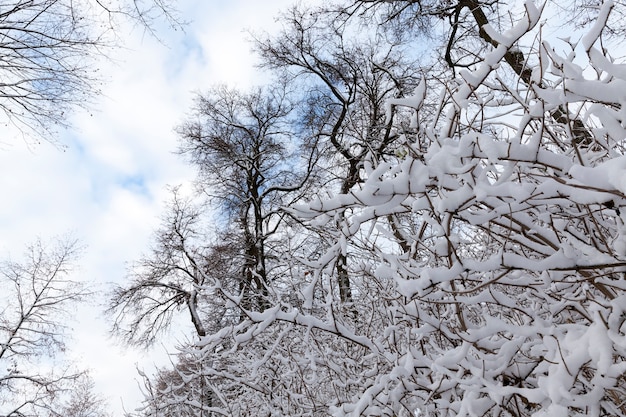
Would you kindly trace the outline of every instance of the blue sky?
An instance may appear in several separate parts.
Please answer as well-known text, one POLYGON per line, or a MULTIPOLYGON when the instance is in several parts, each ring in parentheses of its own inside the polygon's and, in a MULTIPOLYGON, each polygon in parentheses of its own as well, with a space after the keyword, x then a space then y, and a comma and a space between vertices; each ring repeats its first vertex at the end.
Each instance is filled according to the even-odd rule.
MULTIPOLYGON (((108 80, 92 111, 75 113, 71 119, 72 129, 60 133, 59 141, 68 147, 62 150, 47 143, 28 147, 22 139, 5 129, 0 138, 0 164, 4 173, 0 178, 0 192, 3 197, 0 206, 0 256, 19 256, 25 244, 39 236, 44 239, 69 233, 80 239, 86 247, 78 276, 103 290, 108 282, 122 282, 127 265, 148 248, 150 237, 158 222, 163 203, 168 198, 167 185, 188 184, 195 174, 173 152, 176 147, 175 126, 182 121, 192 102, 193 94, 221 82, 244 88, 259 83, 259 78, 243 29, 271 30, 277 13, 292 2, 284 0, 267 2, 249 0, 227 1, 183 0, 180 4, 184 19, 193 21, 185 32, 164 31, 160 33, 163 43, 158 42, 139 30, 129 31, 126 47, 115 52, 113 61, 102 61, 99 67, 108 80)), ((149 369, 155 363, 162 363, 166 358, 161 345, 148 353, 123 349, 108 339, 106 325, 96 304, 105 301, 100 298, 77 311, 69 356, 92 370, 97 389, 108 397, 115 416, 122 416, 122 399, 127 410, 135 409, 141 397, 137 387, 135 365, 149 369)))

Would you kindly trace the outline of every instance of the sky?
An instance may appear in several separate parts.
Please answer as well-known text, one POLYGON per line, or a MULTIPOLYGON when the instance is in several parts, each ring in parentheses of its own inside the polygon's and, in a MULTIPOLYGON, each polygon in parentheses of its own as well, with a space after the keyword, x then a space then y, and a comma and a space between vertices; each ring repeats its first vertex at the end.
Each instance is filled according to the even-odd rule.
POLYGON ((171 345, 171 339, 147 352, 127 349, 112 341, 106 333, 109 327, 102 315, 103 296, 110 283, 122 283, 129 263, 139 258, 147 249, 168 195, 167 185, 189 184, 195 173, 174 152, 178 141, 173 128, 182 121, 191 105, 194 93, 221 83, 245 89, 263 82, 244 30, 276 30, 275 16, 290 4, 291 0, 264 2, 253 0, 183 0, 179 4, 183 19, 191 22, 185 31, 159 31, 160 42, 139 30, 129 30, 125 38, 125 47, 115 51, 111 61, 103 61, 98 65, 109 81, 90 112, 79 111, 70 117, 72 128, 59 133, 58 140, 66 149, 43 142, 38 145, 28 144, 8 131, 0 132, 0 161, 4 174, 0 178, 0 259, 19 256, 26 244, 41 236, 43 240, 68 234, 79 239, 85 248, 76 277, 89 283, 98 290, 98 297, 76 311, 68 356, 82 367, 90 369, 97 391, 107 398, 114 416, 122 416, 123 408, 130 411, 139 406, 141 395, 137 385, 136 366, 148 370, 167 361, 166 347, 171 345))

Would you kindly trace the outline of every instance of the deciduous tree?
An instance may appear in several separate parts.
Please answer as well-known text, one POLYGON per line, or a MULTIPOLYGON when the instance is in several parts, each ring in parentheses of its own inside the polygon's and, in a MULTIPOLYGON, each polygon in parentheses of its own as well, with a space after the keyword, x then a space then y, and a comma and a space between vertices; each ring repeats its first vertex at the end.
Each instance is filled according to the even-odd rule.
POLYGON ((0 281, 3 291, 1 298, 0 325, 0 414, 8 416, 29 416, 44 415, 49 411, 54 411, 55 397, 72 388, 82 373, 70 366, 54 364, 55 355, 64 350, 68 313, 74 304, 82 300, 89 293, 79 282, 72 280, 71 276, 80 248, 75 240, 62 240, 51 246, 38 241, 29 246, 21 261, 7 260, 0 265, 0 281))
POLYGON ((96 0, 11 0, 3 2, 0 12, 0 110, 3 122, 12 124, 28 133, 34 133, 49 140, 56 126, 65 124, 69 112, 78 107, 85 107, 99 90, 102 79, 95 66, 95 57, 106 55, 111 47, 118 44, 117 32, 123 20, 131 19, 145 25, 148 30, 159 13, 169 18, 172 24, 177 24, 175 12, 170 2, 158 0, 153 1, 125 0, 102 1, 96 0))
MULTIPOLYGON (((372 157, 383 160, 397 150, 395 144, 400 136, 397 130, 392 130, 391 120, 386 111, 388 100, 409 94, 418 85, 420 68, 402 40, 388 42, 374 25, 361 26, 335 19, 336 15, 321 9, 300 6, 292 8, 281 16, 284 28, 279 34, 269 37, 256 37, 255 46, 262 59, 262 66, 274 70, 284 79, 288 79, 304 98, 300 111, 310 134, 317 139, 315 145, 323 157, 318 163, 325 174, 317 183, 324 184, 322 192, 345 194, 362 181, 363 165, 366 158, 372 157)), ((336 260, 338 296, 343 303, 351 303, 353 292, 346 253, 340 253, 336 260)))
MULTIPOLYGON (((624 176, 624 66, 605 45, 612 14, 624 12, 624 6, 606 0, 592 25, 575 34, 580 40, 547 40, 540 24, 544 10, 528 1, 502 19, 502 3, 366 1, 324 13, 335 13, 329 34, 318 38, 321 14, 297 14, 290 29, 277 40, 260 41, 261 52, 272 67, 294 72, 280 72, 306 81, 310 100, 303 112, 314 130, 317 125, 321 160, 328 172, 329 183, 319 183, 317 195, 305 203, 300 198, 283 210, 319 235, 336 239, 307 252, 283 250, 282 263, 294 266, 296 286, 274 286, 267 299, 271 305, 251 310, 237 291, 218 288, 226 306, 244 312, 240 319, 213 332, 185 351, 194 365, 177 374, 182 380, 211 383, 211 397, 218 400, 202 412, 220 415, 265 415, 324 416, 409 415, 467 416, 626 415, 624 294, 626 189, 621 178, 624 176), (437 19, 451 22, 440 45, 441 62, 414 79, 411 89, 394 96, 392 82, 381 98, 383 109, 378 118, 366 118, 356 93, 373 79, 359 76, 373 55, 360 48, 349 60, 343 55, 347 39, 333 43, 351 18, 380 17, 383 26, 403 23, 425 28, 437 19), (349 292, 340 289, 349 267, 349 292), (280 290, 296 297, 274 297, 280 290), (331 164, 333 150, 342 163, 331 164)), ((402 24, 388 34, 394 45, 402 24)))
POLYGON ((108 405, 104 398, 103 398, 95 392, 95 385, 88 373, 84 373, 75 380, 69 389, 59 398, 55 398, 55 403, 60 405, 49 411, 48 417, 112 417, 108 410, 108 405))

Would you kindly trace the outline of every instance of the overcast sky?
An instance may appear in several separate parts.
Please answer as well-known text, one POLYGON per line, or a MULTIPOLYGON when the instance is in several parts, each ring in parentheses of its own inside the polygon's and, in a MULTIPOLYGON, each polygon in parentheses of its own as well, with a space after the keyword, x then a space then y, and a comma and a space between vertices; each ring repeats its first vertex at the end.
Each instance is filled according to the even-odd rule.
MULTIPOLYGON (((0 192, 3 197, 0 206, 0 257, 21 254, 24 245, 38 236, 44 239, 69 233, 81 240, 87 249, 80 263, 80 278, 95 284, 123 281, 127 263, 137 259, 147 248, 168 193, 165 187, 188 182, 194 174, 173 152, 176 147, 176 136, 173 129, 184 117, 191 104, 193 93, 219 83, 245 88, 260 82, 244 29, 269 30, 276 27, 273 17, 292 2, 288 0, 265 2, 254 0, 185 0, 180 4, 184 19, 193 20, 185 32, 160 32, 164 45, 137 30, 127 39, 127 49, 116 52, 116 63, 102 62, 101 69, 109 79, 94 111, 77 113, 73 118, 73 129, 60 135, 59 140, 68 147, 63 151, 47 143, 30 148, 22 141, 5 135, 0 138, 0 164, 4 173, 0 178, 0 192)), ((107 330, 99 308, 83 308, 78 311, 71 353, 85 367, 91 368, 97 389, 108 398, 115 416, 122 416, 122 400, 127 411, 136 408, 141 397, 137 387, 135 365, 149 369, 165 357, 161 346, 148 353, 124 350, 108 339, 107 330)))

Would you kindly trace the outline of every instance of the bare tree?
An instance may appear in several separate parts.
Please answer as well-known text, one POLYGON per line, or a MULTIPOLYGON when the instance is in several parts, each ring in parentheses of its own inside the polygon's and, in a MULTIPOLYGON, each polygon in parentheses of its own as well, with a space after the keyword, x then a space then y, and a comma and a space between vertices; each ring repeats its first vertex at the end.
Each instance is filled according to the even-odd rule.
MULTIPOLYGON (((363 164, 370 155, 381 160, 393 155, 402 142, 400 133, 391 126, 392 119, 388 118, 387 105, 389 99, 410 94, 419 82, 420 68, 403 41, 387 42, 376 27, 351 25, 336 19, 336 14, 323 9, 294 7, 281 16, 284 27, 283 32, 271 37, 256 37, 255 46, 262 59, 262 66, 276 71, 282 79, 290 80, 294 89, 301 91, 304 98, 301 112, 310 135, 316 138, 316 146, 323 157, 319 162, 326 176, 316 181, 325 185, 318 193, 347 193, 363 180, 363 164)), ((336 260, 337 284, 340 301, 347 303, 353 300, 353 292, 346 253, 341 253, 336 260)))
POLYGON ((290 235, 287 214, 281 209, 300 200, 305 192, 317 154, 317 147, 301 146, 295 134, 298 125, 294 121, 294 105, 285 89, 279 86, 271 89, 258 89, 248 94, 220 86, 199 96, 192 117, 179 128, 182 152, 198 169, 197 191, 201 194, 194 199, 184 199, 175 193, 162 227, 157 233, 154 249, 133 268, 130 283, 114 290, 109 310, 115 317, 116 331, 127 342, 145 345, 154 341, 160 331, 167 329, 175 311, 188 309, 200 345, 207 339, 216 344, 206 358, 192 345, 170 373, 159 372, 158 381, 147 380, 149 409, 186 410, 199 408, 208 413, 223 413, 227 410, 253 410, 257 401, 249 401, 244 408, 230 402, 237 392, 243 392, 230 376, 242 373, 254 358, 263 353, 261 346, 240 364, 238 355, 228 355, 230 349, 237 349, 237 342, 228 337, 213 339, 225 329, 236 325, 272 306, 296 297, 290 290, 300 285, 290 281, 284 259, 290 235), (198 387, 203 387, 204 397, 197 397, 198 387), (188 388, 189 402, 180 395, 188 388), (227 369, 217 372, 211 367, 227 369))
POLYGON ((103 2, 98 0, 11 0, 3 2, 0 11, 0 109, 5 123, 10 123, 29 133, 34 133, 50 140, 49 134, 59 125, 65 125, 69 112, 74 108, 87 106, 94 94, 98 94, 101 78, 94 65, 96 56, 106 55, 107 49, 117 44, 116 32, 122 19, 131 19, 139 22, 149 29, 157 14, 165 15, 173 24, 177 24, 175 12, 167 1, 158 0, 145 2, 137 0, 116 0, 103 2))
POLYGON ((175 313, 183 309, 187 310, 197 336, 202 337, 207 334, 207 322, 211 322, 204 313, 210 314, 219 324, 230 317, 226 310, 220 307, 220 293, 210 290, 211 279, 224 284, 224 288, 229 288, 229 277, 238 269, 230 263, 236 258, 236 252, 225 242, 210 244, 211 238, 203 225, 203 212, 201 206, 186 198, 175 188, 161 227, 155 234, 155 241, 151 252, 134 265, 129 276, 131 278, 128 285, 115 288, 111 296, 111 301, 108 311, 114 319, 114 333, 118 334, 126 343, 142 346, 150 345, 164 332, 168 330, 175 313), (207 304, 214 308, 206 313, 207 304))
POLYGON ((277 258, 268 245, 286 217, 279 207, 297 200, 313 164, 312 153, 301 154, 294 138, 289 118, 293 109, 284 90, 258 91, 248 94, 220 87, 198 97, 193 118, 178 129, 182 139, 181 150, 199 170, 198 189, 203 195, 197 200, 182 198, 176 190, 161 229, 157 231, 155 249, 132 270, 130 285, 115 289, 109 310, 115 318, 117 332, 129 343, 150 344, 159 332, 168 327, 173 312, 182 307, 188 308, 197 336, 203 337, 220 327, 232 314, 226 314, 223 292, 240 294, 243 300, 235 307, 245 310, 265 310, 271 303, 271 268, 277 258), (210 237, 210 233, 217 233, 219 239, 210 237))
POLYGON ((0 280, 3 290, 0 313, 0 361, 2 372, 0 376, 0 414, 10 416, 23 416, 40 415, 53 407, 55 396, 71 387, 81 373, 66 367, 50 367, 46 359, 54 358, 55 354, 64 350, 65 346, 66 320, 71 306, 88 295, 88 291, 79 283, 70 279, 74 267, 73 263, 81 250, 75 240, 63 240, 50 247, 38 240, 29 246, 22 261, 5 261, 0 266, 0 280))
POLYGON ((47 417, 111 417, 111 414, 107 411, 108 405, 105 399, 98 395, 95 391, 95 384, 88 374, 84 372, 77 380, 73 382, 71 388, 61 397, 68 397, 65 399, 59 399, 55 402, 60 404, 55 409, 50 411, 47 417))
POLYGON ((248 307, 262 310, 268 307, 269 285, 268 242, 283 223, 284 213, 279 210, 281 206, 288 205, 299 198, 314 163, 313 153, 303 152, 293 128, 293 116, 294 104, 283 87, 279 85, 271 88, 261 89, 247 94, 221 87, 199 96, 194 111, 194 118, 179 128, 182 141, 180 151, 199 169, 199 188, 215 203, 215 207, 230 223, 226 230, 239 241, 234 243, 243 249, 242 257, 240 286, 248 307))

